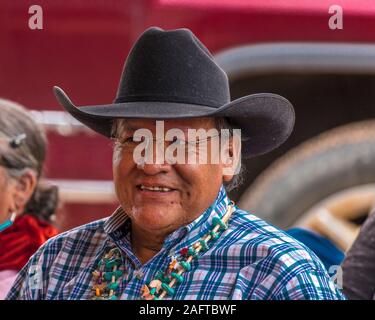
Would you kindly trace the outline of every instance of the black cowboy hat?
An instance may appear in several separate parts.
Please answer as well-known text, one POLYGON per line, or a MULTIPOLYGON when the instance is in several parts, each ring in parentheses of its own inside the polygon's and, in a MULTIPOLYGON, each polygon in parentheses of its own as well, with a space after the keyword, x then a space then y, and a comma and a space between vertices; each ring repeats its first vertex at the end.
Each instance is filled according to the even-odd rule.
POLYGON ((124 67, 116 98, 114 104, 76 107, 62 89, 54 86, 54 92, 60 104, 75 118, 93 130, 107 137, 111 137, 111 127, 114 118, 134 118, 167 119, 202 117, 227 117, 235 128, 241 128, 242 146, 242 153, 245 158, 263 154, 274 149, 283 143, 288 138, 292 131, 295 117, 293 107, 288 100, 276 94, 265 93, 251 94, 230 102, 229 83, 226 73, 219 67, 208 50, 190 30, 184 29, 165 31, 159 28, 153 27, 148 29, 139 37, 129 54, 124 67))

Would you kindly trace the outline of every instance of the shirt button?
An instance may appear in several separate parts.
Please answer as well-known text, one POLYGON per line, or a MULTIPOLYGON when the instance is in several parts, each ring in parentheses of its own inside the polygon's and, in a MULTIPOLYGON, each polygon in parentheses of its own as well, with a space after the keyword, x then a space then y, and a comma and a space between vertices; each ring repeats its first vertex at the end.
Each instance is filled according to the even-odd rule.
POLYGON ((136 271, 135 272, 135 277, 139 280, 141 280, 143 278, 144 274, 142 271, 138 270, 136 271))

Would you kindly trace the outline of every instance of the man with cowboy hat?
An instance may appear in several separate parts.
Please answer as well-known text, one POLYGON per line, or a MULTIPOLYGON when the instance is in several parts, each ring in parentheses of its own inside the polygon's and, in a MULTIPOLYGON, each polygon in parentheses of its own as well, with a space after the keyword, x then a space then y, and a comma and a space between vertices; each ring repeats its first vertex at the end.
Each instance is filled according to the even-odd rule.
POLYGON ((76 107, 59 87, 54 88, 58 101, 74 117, 95 131, 114 140, 113 173, 116 193, 120 206, 110 217, 90 223, 59 235, 48 242, 32 257, 15 282, 7 299, 144 299, 148 300, 171 299, 343 299, 317 257, 308 249, 281 231, 238 207, 227 197, 226 190, 238 175, 241 157, 251 157, 266 153, 281 145, 291 133, 294 123, 294 112, 291 104, 283 97, 273 94, 253 94, 230 102, 228 77, 216 63, 207 49, 188 28, 166 31, 154 27, 146 30, 135 43, 126 61, 114 104, 76 107))

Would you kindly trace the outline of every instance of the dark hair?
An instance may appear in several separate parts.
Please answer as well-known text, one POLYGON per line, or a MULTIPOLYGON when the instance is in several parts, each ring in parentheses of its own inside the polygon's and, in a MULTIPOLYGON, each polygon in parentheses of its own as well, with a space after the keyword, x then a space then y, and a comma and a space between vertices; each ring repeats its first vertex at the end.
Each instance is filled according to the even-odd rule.
POLYGON ((18 148, 9 148, 2 155, 0 163, 5 167, 6 171, 11 178, 19 177, 23 174, 25 169, 30 169, 35 172, 37 179, 37 185, 31 197, 26 205, 23 213, 33 215, 42 220, 49 221, 54 213, 56 209, 58 201, 58 190, 56 186, 50 186, 40 182, 46 157, 47 141, 45 134, 41 126, 39 126, 30 114, 22 106, 8 100, 0 99, 0 133, 3 138, 11 139, 24 133, 26 137, 22 142, 18 148))

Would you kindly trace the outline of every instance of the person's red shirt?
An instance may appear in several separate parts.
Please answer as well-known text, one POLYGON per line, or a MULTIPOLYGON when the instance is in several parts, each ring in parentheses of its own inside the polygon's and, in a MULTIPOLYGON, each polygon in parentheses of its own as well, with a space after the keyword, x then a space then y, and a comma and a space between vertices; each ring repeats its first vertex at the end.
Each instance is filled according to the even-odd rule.
POLYGON ((37 250, 40 246, 50 238, 58 234, 58 230, 48 223, 41 221, 35 217, 30 215, 23 215, 16 218, 13 225, 0 233, 0 271, 7 270, 14 270, 19 271, 27 263, 29 259, 37 250))

